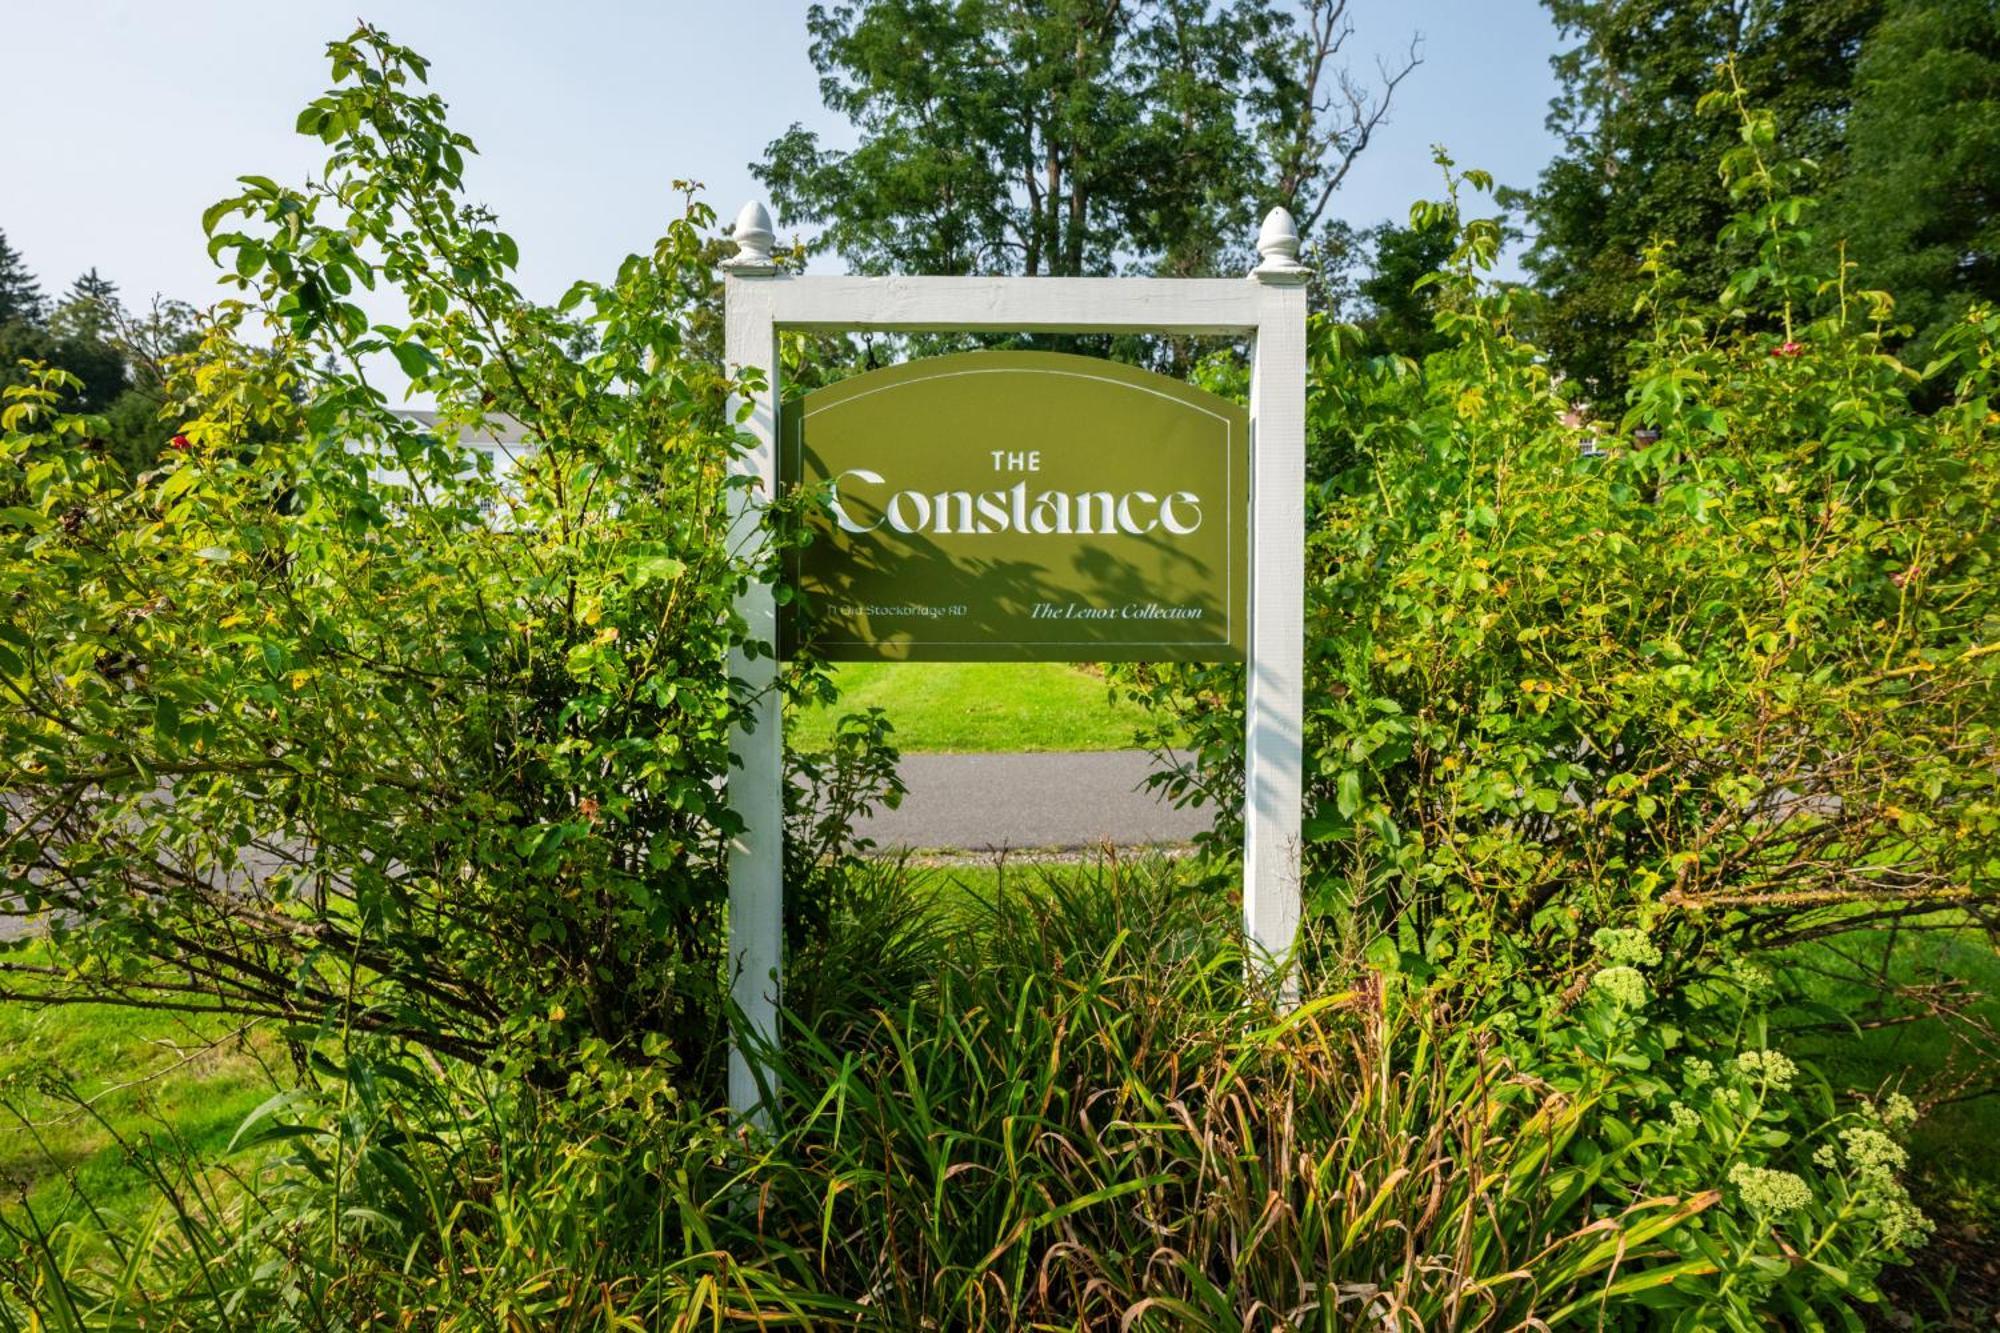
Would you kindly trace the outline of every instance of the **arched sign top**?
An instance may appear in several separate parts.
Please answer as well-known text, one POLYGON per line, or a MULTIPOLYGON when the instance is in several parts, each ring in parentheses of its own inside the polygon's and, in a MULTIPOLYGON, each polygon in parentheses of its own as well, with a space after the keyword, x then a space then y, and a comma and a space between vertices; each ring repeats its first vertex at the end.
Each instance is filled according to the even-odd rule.
POLYGON ((1249 425, 1244 407, 1154 372, 1091 357, 1043 352, 972 352, 910 362, 836 383, 784 404, 780 425, 781 480, 825 492, 829 505, 812 542, 796 554, 790 572, 798 592, 783 638, 788 651, 804 639, 832 660, 1242 660, 1247 616, 1249 425))
POLYGON ((799 398, 811 413, 903 386, 928 381, 987 375, 1082 378, 1098 385, 1111 385, 1180 402, 1210 415, 1245 415, 1242 405, 1163 374, 1098 357, 1056 352, 979 350, 924 358, 879 369, 832 383, 799 398))

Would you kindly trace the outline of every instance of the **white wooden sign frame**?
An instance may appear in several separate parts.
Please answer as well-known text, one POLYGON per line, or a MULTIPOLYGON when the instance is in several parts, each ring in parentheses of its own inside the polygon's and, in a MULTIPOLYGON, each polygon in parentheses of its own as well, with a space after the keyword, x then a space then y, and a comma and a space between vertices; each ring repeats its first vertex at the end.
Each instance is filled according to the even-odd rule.
MULTIPOLYGON (((1252 355, 1249 622, 1247 659, 1243 897, 1246 940, 1254 960, 1293 994, 1288 968, 1300 920, 1306 328, 1306 279, 1293 218, 1281 208, 1266 217, 1257 243, 1262 260, 1246 279, 935 277, 818 277, 787 274, 773 261, 771 219, 760 204, 745 204, 733 231, 739 254, 724 262, 727 361, 733 374, 751 367, 763 373, 763 387, 749 400, 745 427, 753 442, 736 463, 757 485, 736 491, 731 536, 738 549, 754 556, 766 541, 759 508, 779 487, 779 334, 788 331, 1168 333, 1248 337, 1252 355)), ((783 737, 775 658, 737 653, 729 666, 750 692, 752 726, 735 731, 727 795, 745 830, 729 846, 729 955, 733 1001, 759 1043, 777 1043, 783 935, 783 737)), ((732 1042, 728 1080, 730 1105, 739 1115, 755 1116, 765 1094, 740 1040, 732 1042)), ((777 607, 770 585, 754 585, 738 601, 753 641, 778 643, 777 607)))

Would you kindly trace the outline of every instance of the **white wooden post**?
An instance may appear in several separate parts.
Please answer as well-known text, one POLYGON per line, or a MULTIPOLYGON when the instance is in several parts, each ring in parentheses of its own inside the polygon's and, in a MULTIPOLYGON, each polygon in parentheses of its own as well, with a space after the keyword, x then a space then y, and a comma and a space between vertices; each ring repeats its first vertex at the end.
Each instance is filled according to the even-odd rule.
POLYGON ((1300 841, 1302 813, 1303 626, 1305 442, 1306 283, 1311 271, 1298 262, 1299 238, 1290 212, 1277 207, 1263 221, 1258 242, 1260 262, 1249 277, 1261 286, 1251 385, 1251 537, 1249 650, 1247 654, 1243 895, 1246 939, 1253 966, 1284 968, 1281 1001, 1297 999, 1296 973, 1289 968, 1301 917, 1300 841))
MULTIPOLYGON (((732 512, 732 542, 747 553, 763 549, 762 503, 777 494, 778 331, 1117 332, 1248 335, 1254 340, 1251 406, 1251 553, 1246 735, 1244 908, 1246 936, 1254 966, 1269 973, 1291 961, 1301 914, 1299 843, 1301 823, 1305 423, 1304 419, 1306 280, 1295 223, 1282 207, 1264 219, 1251 279, 843 277, 795 277, 782 274, 772 257, 773 231, 766 210, 752 202, 739 213, 734 232, 739 254, 725 262, 726 357, 731 369, 756 368, 766 376, 746 424, 755 444, 737 460, 738 471, 757 478, 758 493, 740 498, 732 512)), ((752 690, 754 727, 735 732, 728 802, 746 826, 729 848, 730 916, 728 949, 734 999, 749 1034, 775 1045, 782 962, 782 735, 775 659, 738 654, 730 670, 752 690)), ((731 1043, 729 1101, 737 1114, 758 1121, 767 1091, 738 1042, 731 1043)), ((777 643, 774 591, 762 585, 749 588, 738 604, 755 641, 777 643)), ((1296 996, 1287 971, 1283 1001, 1296 996)))
MULTIPOLYGON (((752 641, 768 645, 771 653, 752 659, 739 650, 731 655, 729 670, 749 692, 751 724, 732 733, 732 753, 738 764, 728 774, 728 802, 744 826, 729 847, 728 959, 732 997, 748 1033, 733 1033, 727 1075, 731 1110, 761 1123, 765 1088, 744 1050, 743 1035, 775 1043, 781 990, 783 878, 783 736, 775 653, 778 640, 774 593, 770 584, 752 583, 736 602, 752 641)), ((781 389, 770 288, 785 281, 770 253, 774 237, 768 213, 752 202, 740 211, 733 233, 739 253, 723 263, 725 295, 725 357, 732 374, 748 368, 763 372, 764 386, 751 399, 745 428, 755 443, 735 459, 733 472, 756 478, 756 491, 738 489, 732 499, 730 545, 750 559, 760 555, 768 543, 761 508, 778 493, 777 406, 781 389)))

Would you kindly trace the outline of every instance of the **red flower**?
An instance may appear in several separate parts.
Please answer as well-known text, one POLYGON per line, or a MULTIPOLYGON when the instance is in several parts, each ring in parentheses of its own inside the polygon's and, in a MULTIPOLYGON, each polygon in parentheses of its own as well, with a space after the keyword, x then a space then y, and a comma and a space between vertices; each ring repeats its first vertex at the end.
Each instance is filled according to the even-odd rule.
POLYGON ((177 451, 186 451, 191 448, 190 442, 184 434, 175 434, 170 441, 170 446, 177 451))
POLYGON ((1787 341, 1772 349, 1770 355, 1780 357, 1793 358, 1801 355, 1804 350, 1804 345, 1796 341, 1787 341))

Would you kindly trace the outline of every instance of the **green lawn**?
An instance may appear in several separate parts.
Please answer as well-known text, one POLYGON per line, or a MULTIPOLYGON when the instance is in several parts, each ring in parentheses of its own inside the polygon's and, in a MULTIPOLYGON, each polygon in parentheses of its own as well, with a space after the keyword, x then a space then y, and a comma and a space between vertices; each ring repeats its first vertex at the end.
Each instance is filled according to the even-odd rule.
POLYGON ((1944 1089, 1946 1098, 1928 1108, 1911 1133, 1912 1191, 1939 1227, 1936 1236, 1917 1256, 1912 1271, 1890 1278, 1902 1307, 1925 1312, 1920 1328, 1973 1327, 1951 1319, 1985 1307, 1996 1293, 1996 1272, 1990 1258, 2000 1227, 2000 1152, 2000 1095, 1995 1092, 1992 1033, 2000 1030, 2000 960, 1983 931, 1971 926, 1958 930, 1855 933, 1791 950, 1779 960, 1816 1010, 1793 1014, 1794 1021, 1819 1031, 1783 1039, 1786 1045, 1820 1063, 1836 1086, 1859 1090, 1902 1087, 1919 1096, 1944 1089), (1951 1029, 1936 1020, 1895 1022, 1920 1010, 1908 1002, 1878 1005, 1875 992, 1853 979, 1879 970, 1900 986, 1978 997, 1951 1029), (1859 1032, 1837 1020, 1827 1025, 1835 1013, 1859 1025, 1859 1032))
MULTIPOLYGON (((1919 1082, 1942 1075, 1964 1084, 1960 1096, 1935 1107, 1913 1130, 1914 1156, 1935 1168, 1931 1184, 2000 1220, 2000 1153, 1960 1151, 1966 1145, 2000 1143, 2000 1096, 1992 1092, 1996 1074, 1982 1056, 1977 1030, 2000 1031, 2000 958, 1978 928, 1904 932, 1894 938, 1884 931, 1860 932, 1792 950, 1793 979, 1802 985, 1805 997, 1862 1025, 1860 1033, 1843 1026, 1799 1042, 1801 1050, 1821 1062, 1838 1083, 1857 1088, 1919 1082), (1945 1025, 1935 1021, 1895 1022, 1894 1018, 1919 1012, 1909 1003, 1877 1009, 1872 993, 1843 978, 1886 965, 1888 978, 1903 986, 1973 994, 1980 997, 1954 1027, 1972 1041, 1955 1041, 1945 1025)), ((1817 1015, 1801 1015, 1808 1021, 1825 1021, 1817 1015)))
POLYGON ((99 1006, 38 1007, 0 1002, 0 1189, 11 1209, 24 1193, 44 1222, 61 1217, 79 1189, 99 1206, 121 1207, 146 1198, 146 1184, 118 1142, 154 1137, 169 1145, 175 1137, 197 1154, 210 1155, 226 1146, 245 1117, 273 1091, 261 1060, 270 1059, 274 1043, 259 1034, 207 1019, 99 1006))
POLYGON ((849 663, 834 669, 842 695, 836 710, 813 708, 788 720, 791 741, 802 749, 825 745, 836 713, 882 707, 894 725, 896 743, 906 752, 1080 751, 1129 748, 1148 715, 1134 703, 1114 701, 1103 677, 1064 663, 849 663))

